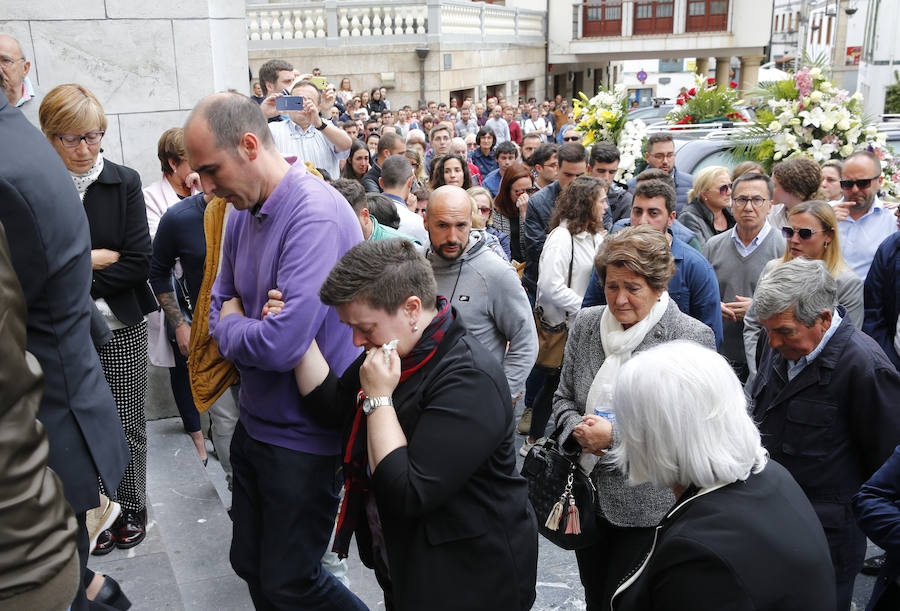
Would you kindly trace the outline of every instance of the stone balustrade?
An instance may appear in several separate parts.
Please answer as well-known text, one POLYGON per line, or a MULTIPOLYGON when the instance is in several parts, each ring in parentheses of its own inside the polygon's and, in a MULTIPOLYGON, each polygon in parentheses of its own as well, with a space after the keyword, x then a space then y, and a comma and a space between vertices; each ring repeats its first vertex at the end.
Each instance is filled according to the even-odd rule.
POLYGON ((481 2, 467 2, 459 0, 393 0, 389 3, 369 1, 344 1, 328 0, 319 2, 247 3, 247 36, 249 49, 314 47, 374 43, 373 38, 379 38, 379 43, 423 43, 443 34, 464 40, 506 41, 521 44, 543 44, 546 40, 546 13, 488 5, 481 2))

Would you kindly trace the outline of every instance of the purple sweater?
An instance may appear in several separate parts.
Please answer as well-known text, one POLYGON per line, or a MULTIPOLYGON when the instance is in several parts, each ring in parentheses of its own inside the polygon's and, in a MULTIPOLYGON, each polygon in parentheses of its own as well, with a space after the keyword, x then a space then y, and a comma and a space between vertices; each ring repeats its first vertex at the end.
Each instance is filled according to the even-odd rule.
POLYGON ((212 290, 209 323, 211 333, 218 343, 221 354, 237 366, 241 376, 240 401, 240 420, 251 437, 262 442, 319 455, 339 454, 340 448, 339 431, 320 426, 306 410, 299 394, 292 369, 299 361, 314 337, 331 368, 340 373, 359 355, 360 350, 352 344, 352 330, 340 322, 334 308, 323 305, 318 296, 318 291, 331 269, 346 252, 363 238, 358 220, 344 198, 324 182, 306 171, 304 164, 295 164, 288 172, 255 215, 248 210, 234 211, 228 222, 220 271, 212 290), (283 294, 286 305, 280 314, 260 319, 267 291, 277 287, 283 294), (231 315, 219 321, 222 303, 235 296, 241 297, 246 316, 231 315))

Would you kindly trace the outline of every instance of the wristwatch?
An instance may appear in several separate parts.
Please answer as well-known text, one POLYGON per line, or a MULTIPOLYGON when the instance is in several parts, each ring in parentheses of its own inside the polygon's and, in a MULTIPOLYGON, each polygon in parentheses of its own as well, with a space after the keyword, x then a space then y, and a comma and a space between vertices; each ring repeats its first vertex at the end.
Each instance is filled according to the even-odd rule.
POLYGON ((366 397, 363 402, 363 413, 368 416, 377 408, 382 406, 393 405, 392 397, 388 396, 383 396, 379 397, 366 397))
POLYGON ((317 130, 322 131, 328 127, 329 123, 325 118, 320 115, 320 117, 321 121, 320 126, 316 127, 317 130))

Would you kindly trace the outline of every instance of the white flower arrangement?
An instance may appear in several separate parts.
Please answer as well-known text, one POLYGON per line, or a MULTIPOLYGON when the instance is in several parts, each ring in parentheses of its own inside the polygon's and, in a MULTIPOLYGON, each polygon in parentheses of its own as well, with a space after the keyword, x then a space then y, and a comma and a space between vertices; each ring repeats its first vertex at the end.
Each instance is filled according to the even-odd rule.
POLYGON ((642 148, 646 133, 646 126, 642 120, 628 121, 628 105, 627 90, 624 84, 618 84, 612 90, 602 89, 593 97, 589 99, 582 91, 572 103, 576 122, 576 128, 583 136, 583 144, 587 147, 596 142, 609 142, 616 145, 620 152, 620 161, 615 180, 620 181, 627 180, 633 177, 637 162, 642 156, 642 148))

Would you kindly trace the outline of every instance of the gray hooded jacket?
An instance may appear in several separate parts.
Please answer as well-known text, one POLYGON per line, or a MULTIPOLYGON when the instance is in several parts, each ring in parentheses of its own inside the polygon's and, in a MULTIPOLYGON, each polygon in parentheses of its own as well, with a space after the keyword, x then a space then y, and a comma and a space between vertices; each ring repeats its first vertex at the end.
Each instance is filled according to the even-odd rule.
POLYGON ((445 260, 429 250, 427 257, 432 265, 439 295, 445 296, 457 311, 466 327, 503 365, 512 396, 515 397, 524 390, 525 381, 536 360, 538 345, 534 319, 528 298, 514 269, 487 246, 482 230, 472 230, 466 251, 457 259, 452 261, 445 260))

